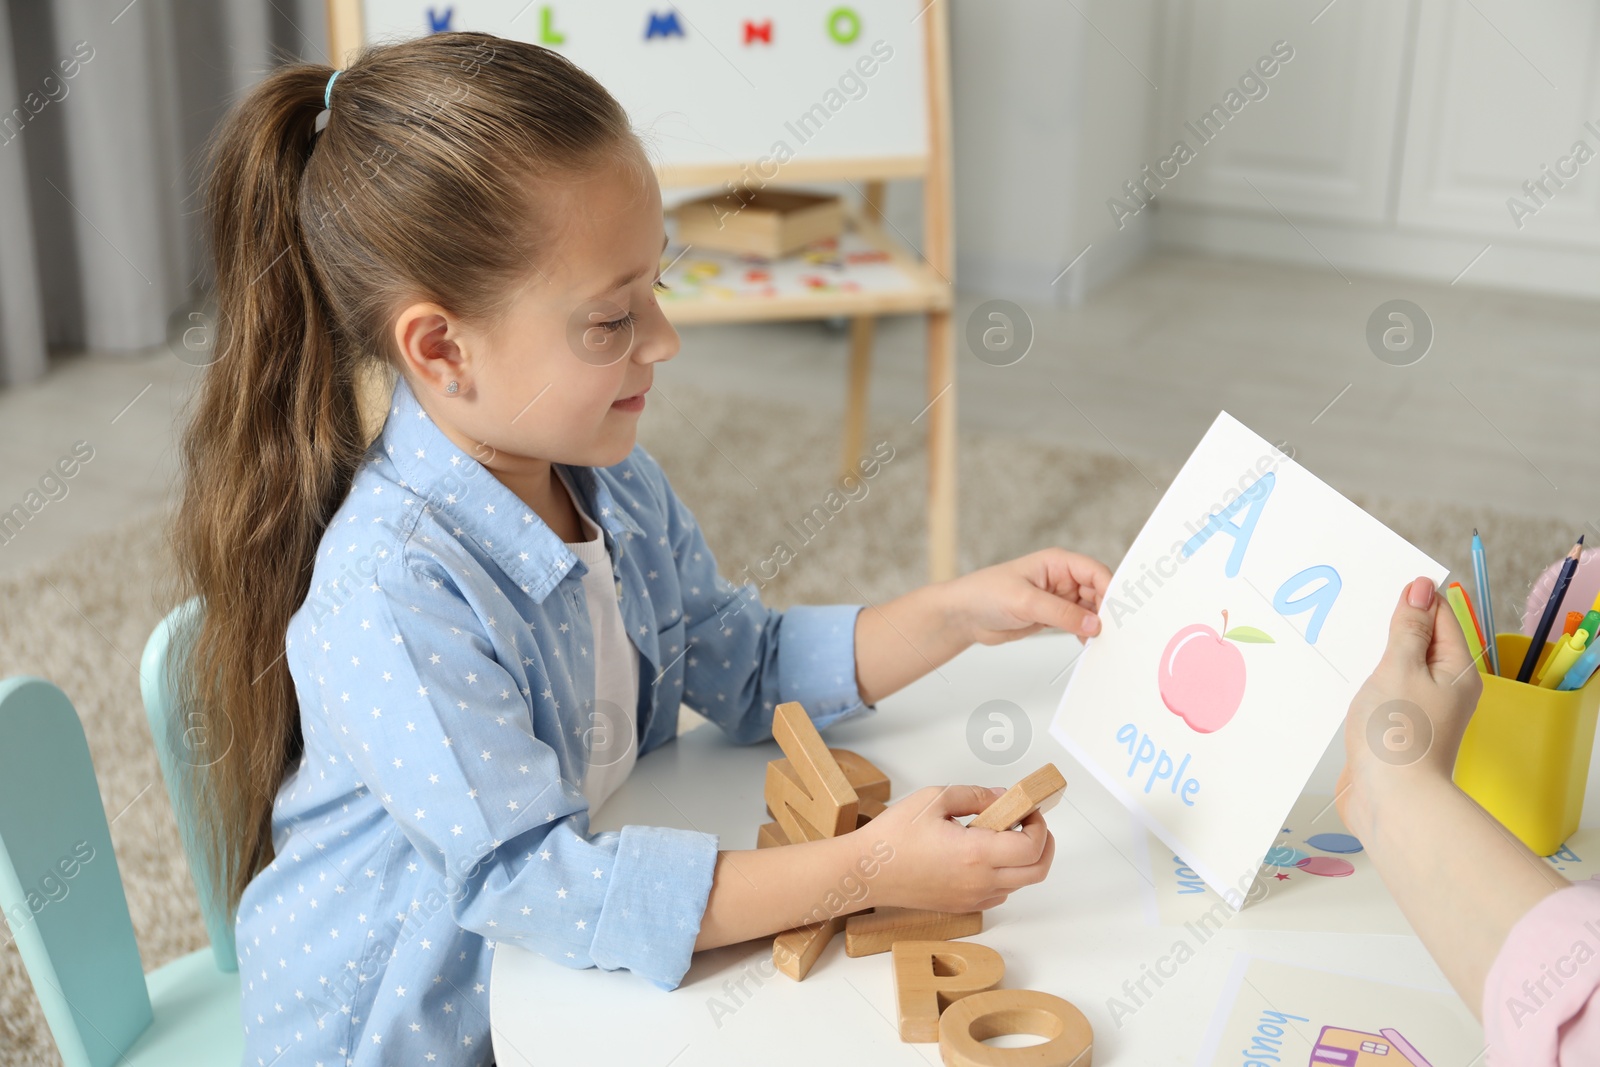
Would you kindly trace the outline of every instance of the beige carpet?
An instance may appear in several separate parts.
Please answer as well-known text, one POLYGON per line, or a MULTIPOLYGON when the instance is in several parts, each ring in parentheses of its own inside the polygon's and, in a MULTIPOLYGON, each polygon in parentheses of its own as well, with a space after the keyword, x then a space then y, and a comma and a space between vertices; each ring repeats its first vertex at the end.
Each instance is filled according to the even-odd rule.
MULTIPOLYGON (((704 527, 725 576, 738 581, 746 566, 754 573, 782 538, 797 554, 761 592, 768 604, 879 601, 915 587, 926 573, 923 518, 924 478, 921 424, 875 425, 868 445, 889 441, 895 455, 865 489, 807 544, 787 525, 822 503, 836 476, 837 422, 800 410, 675 387, 666 381, 640 432, 704 527)), ((150 591, 165 562, 156 515, 141 517, 64 558, 0 580, 0 678, 25 672, 61 684, 84 719, 145 968, 152 969, 205 944, 204 930, 140 705, 136 665, 145 640, 162 613, 150 591)), ((1160 495, 1126 460, 974 435, 963 438, 960 465, 962 567, 968 570, 1056 543, 1116 563, 1160 495)), ((1466 534, 1476 525, 1496 550, 1494 579, 1500 589, 1522 591, 1539 566, 1558 556, 1575 535, 1570 524, 1394 501, 1361 500, 1376 516, 1459 573, 1466 569, 1466 534)), ((0 1065, 59 1064, 18 953, 8 935, 0 956, 0 1065)), ((1177 467, 1140 461, 1145 475, 1164 487, 1177 467)))

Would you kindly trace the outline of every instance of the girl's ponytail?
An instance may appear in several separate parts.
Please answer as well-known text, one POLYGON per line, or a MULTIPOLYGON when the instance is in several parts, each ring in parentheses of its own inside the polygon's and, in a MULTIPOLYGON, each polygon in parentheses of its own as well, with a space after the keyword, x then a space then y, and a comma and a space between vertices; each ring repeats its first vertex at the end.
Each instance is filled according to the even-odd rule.
POLYGON ((308 590, 311 562, 328 519, 347 492, 363 447, 349 350, 336 342, 332 315, 308 253, 298 204, 329 69, 300 65, 269 74, 227 118, 212 145, 205 205, 215 262, 215 360, 205 373, 190 427, 182 442, 183 489, 172 535, 179 569, 204 611, 175 647, 188 647, 191 661, 170 680, 180 708, 203 715, 204 730, 184 729, 181 753, 192 810, 206 815, 202 848, 230 908, 255 872, 271 860, 270 809, 277 785, 302 748, 295 695, 284 657, 286 625, 308 590))
POLYGON ((169 533, 179 573, 168 604, 199 598, 198 624, 174 636, 176 655, 169 687, 181 715, 186 785, 218 899, 232 911, 253 876, 274 857, 270 816, 278 787, 304 748, 294 685, 285 660, 287 624, 309 591, 317 547, 380 424, 398 361, 389 333, 394 315, 410 301, 432 300, 466 321, 492 322, 534 274, 550 225, 540 207, 544 180, 622 164, 646 171, 649 165, 621 107, 593 78, 550 49, 482 34, 456 31, 363 50, 332 86, 326 124, 317 132, 332 68, 302 63, 269 73, 227 116, 215 137, 205 201, 215 266, 215 352, 181 443, 182 493, 169 533), (374 418, 364 424, 358 394, 368 381, 382 390, 374 418))

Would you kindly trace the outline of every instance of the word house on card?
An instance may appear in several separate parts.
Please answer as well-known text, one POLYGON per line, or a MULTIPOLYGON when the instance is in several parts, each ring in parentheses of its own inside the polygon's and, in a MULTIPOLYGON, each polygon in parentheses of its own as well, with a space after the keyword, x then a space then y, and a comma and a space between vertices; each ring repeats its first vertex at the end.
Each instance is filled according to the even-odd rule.
POLYGON ((1118 567, 1101 613, 1103 632, 1088 641, 1052 722, 1051 733, 1232 907, 1240 907, 1285 818, 1340 724, 1357 689, 1381 658, 1392 613, 1405 583, 1421 575, 1440 583, 1449 572, 1223 411, 1186 462, 1118 567))

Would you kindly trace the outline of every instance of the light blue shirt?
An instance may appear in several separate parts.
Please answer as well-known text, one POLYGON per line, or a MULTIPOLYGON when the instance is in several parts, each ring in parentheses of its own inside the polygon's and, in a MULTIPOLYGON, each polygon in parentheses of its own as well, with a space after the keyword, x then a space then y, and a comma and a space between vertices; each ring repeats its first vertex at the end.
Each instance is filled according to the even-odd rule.
MULTIPOLYGON (((592 835, 581 788, 595 699, 594 643, 581 580, 586 566, 528 506, 438 430, 401 378, 385 425, 320 541, 307 597, 289 621, 285 651, 298 699, 305 754, 279 787, 271 818, 276 859, 247 886, 237 914, 237 942, 247 1040, 246 1064, 483 1063, 491 1058, 488 984, 494 946, 509 942, 571 968, 626 968, 670 991, 688 968, 712 881, 718 838, 690 830, 636 825, 592 835)), ((721 578, 697 523, 642 445, 610 468, 564 467, 605 534, 628 634, 639 656, 638 755, 675 739, 681 701, 705 715, 739 744, 769 739, 775 705, 798 700, 819 727, 870 712, 855 684, 855 604, 766 609, 752 586, 736 587, 721 578)))

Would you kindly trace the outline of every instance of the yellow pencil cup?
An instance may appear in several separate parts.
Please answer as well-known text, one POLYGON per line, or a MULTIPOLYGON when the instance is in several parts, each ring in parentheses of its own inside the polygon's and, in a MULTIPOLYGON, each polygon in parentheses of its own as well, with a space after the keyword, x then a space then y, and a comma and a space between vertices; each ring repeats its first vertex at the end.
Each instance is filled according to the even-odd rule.
MULTIPOLYGON (((1512 676, 1484 675, 1481 698, 1464 735, 1454 770, 1454 782, 1539 855, 1547 856, 1555 852, 1578 827, 1583 805, 1600 697, 1600 671, 1577 691, 1557 691, 1514 680, 1531 640, 1527 635, 1500 633, 1496 637, 1501 669, 1512 676)), ((1539 665, 1556 646, 1547 643, 1539 665)))

